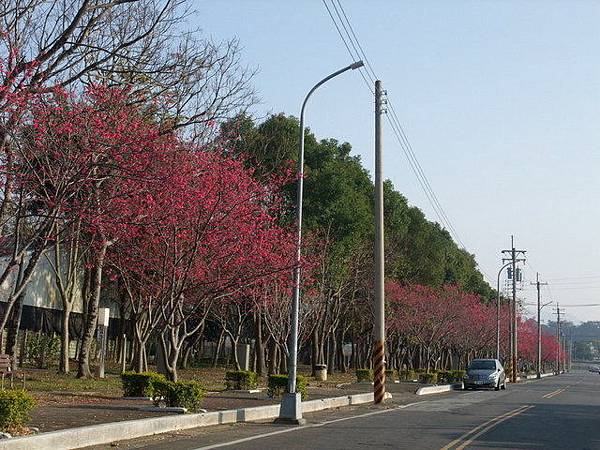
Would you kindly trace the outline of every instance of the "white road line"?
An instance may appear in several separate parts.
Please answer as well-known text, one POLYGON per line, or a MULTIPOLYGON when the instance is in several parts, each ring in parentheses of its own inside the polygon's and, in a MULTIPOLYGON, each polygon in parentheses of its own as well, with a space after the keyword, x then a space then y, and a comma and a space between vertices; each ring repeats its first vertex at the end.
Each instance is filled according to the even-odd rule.
POLYGON ((195 450, 207 450, 231 446, 255 440, 266 438, 272 436, 313 428, 321 427, 327 425, 344 421, 367 417, 382 414, 388 413, 408 408, 412 406, 430 402, 428 401, 421 401, 383 410, 378 410, 363 414, 335 419, 329 421, 301 426, 294 427, 253 436, 248 437, 232 441, 205 446, 194 449, 195 450))

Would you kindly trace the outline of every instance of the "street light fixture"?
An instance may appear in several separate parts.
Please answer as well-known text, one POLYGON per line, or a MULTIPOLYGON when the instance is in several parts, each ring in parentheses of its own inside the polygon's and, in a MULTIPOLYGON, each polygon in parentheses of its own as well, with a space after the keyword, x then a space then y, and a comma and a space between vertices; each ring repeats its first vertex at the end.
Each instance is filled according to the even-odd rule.
POLYGON ((502 266, 498 273, 497 282, 497 289, 496 310, 497 330, 496 337, 496 359, 500 360, 500 280, 501 274, 505 268, 512 264, 512 261, 507 263, 502 266))
POLYGON ((540 306, 539 295, 538 297, 538 302, 537 325, 537 345, 536 378, 541 380, 541 370, 542 362, 541 364, 542 355, 541 332, 541 311, 543 308, 552 304, 552 301, 546 303, 540 306))
POLYGON ((288 368, 288 392, 283 396, 278 422, 297 424, 303 424, 300 394, 296 392, 298 337, 298 323, 300 296, 301 272, 302 214, 304 168, 304 113, 307 102, 312 94, 322 85, 333 78, 349 70, 359 69, 365 64, 361 61, 357 61, 327 76, 313 86, 306 96, 302 104, 300 116, 300 132, 298 162, 296 214, 297 229, 296 254, 294 272, 294 291, 291 316, 291 337, 288 368))

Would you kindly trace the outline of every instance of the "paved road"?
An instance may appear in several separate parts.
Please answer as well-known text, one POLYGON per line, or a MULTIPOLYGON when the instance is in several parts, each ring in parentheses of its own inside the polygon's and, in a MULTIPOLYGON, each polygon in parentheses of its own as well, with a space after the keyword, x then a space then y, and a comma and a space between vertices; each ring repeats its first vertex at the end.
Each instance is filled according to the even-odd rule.
POLYGON ((267 423, 259 424, 243 424, 200 430, 194 430, 120 444, 120 448, 144 448, 156 450, 202 449, 206 450, 215 448, 256 450, 261 449, 438 449, 449 450, 494 448, 499 449, 600 449, 600 375, 586 372, 575 372, 559 376, 509 386, 507 391, 479 391, 457 392, 442 396, 420 397, 418 402, 404 405, 390 404, 383 408, 373 406, 318 413, 307 417, 309 421, 308 426, 292 428, 267 423))

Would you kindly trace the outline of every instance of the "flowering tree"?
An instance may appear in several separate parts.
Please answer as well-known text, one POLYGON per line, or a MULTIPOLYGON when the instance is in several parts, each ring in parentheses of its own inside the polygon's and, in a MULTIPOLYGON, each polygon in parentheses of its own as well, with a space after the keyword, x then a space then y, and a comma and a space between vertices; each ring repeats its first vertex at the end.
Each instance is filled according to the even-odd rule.
POLYGON ((445 286, 439 291, 432 288, 417 285, 411 286, 404 286, 394 283, 388 283, 386 290, 387 297, 393 306, 393 325, 402 333, 408 336, 415 342, 423 347, 426 368, 429 371, 435 353, 439 353, 440 347, 452 333, 454 324, 460 313, 458 307, 461 300, 458 288, 454 286, 445 286))
POLYGON ((245 311, 252 308, 251 302, 244 303, 243 292, 253 284, 281 273, 289 273, 293 252, 284 251, 290 249, 291 236, 275 222, 280 206, 274 187, 259 184, 241 161, 227 159, 216 152, 199 149, 175 143, 155 165, 152 178, 157 182, 147 184, 143 198, 126 199, 119 205, 122 217, 142 218, 120 227, 130 235, 124 236, 111 251, 112 262, 131 287, 136 279, 136 293, 145 304, 133 310, 154 315, 140 339, 144 340, 159 322, 163 328, 160 339, 164 351, 166 367, 170 378, 177 379, 177 363, 184 342, 197 332, 216 303, 230 302, 245 311))

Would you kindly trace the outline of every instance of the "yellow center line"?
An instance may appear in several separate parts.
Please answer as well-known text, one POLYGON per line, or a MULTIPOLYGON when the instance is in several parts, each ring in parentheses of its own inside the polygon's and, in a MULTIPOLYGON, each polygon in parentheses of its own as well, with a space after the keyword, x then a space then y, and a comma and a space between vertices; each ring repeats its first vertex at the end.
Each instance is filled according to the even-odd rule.
POLYGON ((552 398, 558 395, 566 390, 566 388, 564 388, 559 390, 558 390, 552 393, 548 394, 545 396, 542 397, 544 398, 552 398))
POLYGON ((445 446, 440 449, 443 450, 448 450, 454 446, 460 443, 467 438, 480 430, 483 432, 493 426, 495 422, 504 420, 514 416, 514 415, 519 414, 523 411, 532 407, 533 406, 525 405, 516 409, 491 419, 476 427, 451 442, 445 446), (489 428, 485 428, 489 426, 489 428))
POLYGON ((468 440, 458 447, 456 447, 456 450, 462 450, 472 443, 476 439, 480 436, 499 424, 509 419, 521 414, 526 411, 534 407, 535 406, 531 405, 526 407, 500 419, 492 423, 480 431, 476 434, 471 436, 468 440))
POLYGON ((544 395, 542 398, 549 398, 554 395, 555 395, 560 392, 560 389, 553 391, 544 395))

